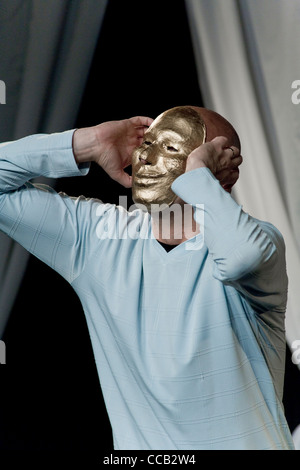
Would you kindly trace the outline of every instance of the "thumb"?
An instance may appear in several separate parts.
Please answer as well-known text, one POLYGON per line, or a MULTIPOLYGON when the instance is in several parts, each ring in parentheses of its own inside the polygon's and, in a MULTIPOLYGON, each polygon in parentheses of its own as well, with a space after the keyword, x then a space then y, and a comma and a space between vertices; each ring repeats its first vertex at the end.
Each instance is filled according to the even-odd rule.
POLYGON ((113 179, 119 183, 126 188, 128 188, 132 187, 132 176, 131 176, 123 170, 120 170, 120 171, 113 179))

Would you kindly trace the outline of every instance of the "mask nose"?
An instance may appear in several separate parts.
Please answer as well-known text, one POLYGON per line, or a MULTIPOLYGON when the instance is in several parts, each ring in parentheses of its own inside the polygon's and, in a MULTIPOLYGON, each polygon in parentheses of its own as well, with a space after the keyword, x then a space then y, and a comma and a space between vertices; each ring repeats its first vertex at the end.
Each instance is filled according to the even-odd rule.
POLYGON ((155 144, 152 143, 145 149, 143 151, 140 155, 139 159, 142 163, 146 165, 150 165, 154 166, 157 164, 158 156, 158 150, 155 144))

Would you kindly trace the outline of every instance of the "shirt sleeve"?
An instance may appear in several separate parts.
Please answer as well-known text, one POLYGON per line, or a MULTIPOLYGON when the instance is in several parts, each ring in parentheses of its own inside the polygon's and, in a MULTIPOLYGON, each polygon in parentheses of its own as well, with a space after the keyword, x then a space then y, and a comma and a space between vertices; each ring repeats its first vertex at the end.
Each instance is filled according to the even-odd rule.
POLYGON ((33 254, 57 271, 70 282, 80 273, 83 268, 87 254, 85 244, 88 232, 88 226, 91 212, 95 212, 95 204, 90 200, 81 197, 77 199, 68 197, 64 194, 58 194, 49 186, 29 183, 29 180, 42 176, 54 178, 85 175, 89 169, 89 165, 77 166, 72 149, 72 143, 73 131, 47 135, 43 134, 30 136, 14 142, 5 143, 0 145, 0 230, 15 240, 33 254))
POLYGON ((195 208, 194 215, 196 221, 200 224, 204 223, 200 228, 204 236, 204 241, 214 262, 213 276, 225 284, 233 286, 245 297, 259 314, 272 309, 284 313, 286 308, 288 279, 287 279, 285 255, 285 245, 282 235, 272 224, 260 221, 252 217, 243 211, 241 206, 236 203, 229 193, 224 190, 208 168, 200 168, 181 175, 173 182, 172 189, 181 199, 195 208))

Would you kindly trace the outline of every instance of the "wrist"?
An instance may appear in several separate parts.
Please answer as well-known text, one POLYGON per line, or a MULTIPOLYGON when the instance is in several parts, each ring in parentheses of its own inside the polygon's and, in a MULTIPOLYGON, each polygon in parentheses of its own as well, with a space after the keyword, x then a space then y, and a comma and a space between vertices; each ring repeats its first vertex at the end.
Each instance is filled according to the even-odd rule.
POLYGON ((186 166, 186 172, 191 171, 198 168, 209 168, 209 167, 205 162, 205 161, 197 159, 193 160, 191 159, 190 161, 188 158, 186 166))
POLYGON ((73 143, 72 141, 73 148, 73 152, 76 163, 79 164, 94 161, 96 157, 97 153, 96 148, 97 150, 97 138, 95 130, 93 127, 76 129, 73 135, 73 143))

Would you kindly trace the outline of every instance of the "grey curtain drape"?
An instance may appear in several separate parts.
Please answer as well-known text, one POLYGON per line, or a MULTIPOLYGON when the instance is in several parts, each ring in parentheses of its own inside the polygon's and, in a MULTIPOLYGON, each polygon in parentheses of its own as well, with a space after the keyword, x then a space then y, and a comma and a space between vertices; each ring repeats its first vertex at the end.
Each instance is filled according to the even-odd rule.
MULTIPOLYGON (((66 130, 74 126, 107 3, 107 0, 51 0, 47 1, 35 0, 11 0, 0 3, 0 79, 6 84, 6 103, 0 106, 0 142, 17 139, 30 134, 39 133, 47 133, 66 130)), ((0 232, 0 339, 3 332, 28 260, 28 253, 0 232)))
POLYGON ((186 0, 186 4, 196 59, 200 84, 206 106, 225 116, 236 128, 241 138, 244 161, 241 168, 241 175, 235 189, 234 196, 247 212, 257 218, 269 221, 279 228, 285 238, 289 281, 289 294, 286 324, 287 338, 291 348, 300 337, 300 291, 299 287, 300 275, 300 137, 299 127, 300 107, 292 103, 292 82, 300 78, 300 54, 299 50, 300 38, 300 0, 186 0))

